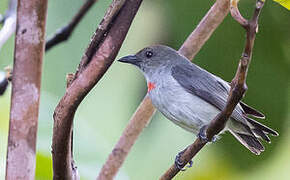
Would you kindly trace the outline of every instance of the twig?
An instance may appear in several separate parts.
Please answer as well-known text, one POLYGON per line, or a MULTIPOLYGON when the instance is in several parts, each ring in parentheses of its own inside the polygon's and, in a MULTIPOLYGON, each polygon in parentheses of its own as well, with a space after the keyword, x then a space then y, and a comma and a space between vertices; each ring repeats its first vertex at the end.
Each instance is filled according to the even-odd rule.
POLYGON ((86 14, 89 10, 94 4, 97 0, 86 0, 82 6, 69 23, 70 24, 68 24, 60 29, 49 39, 46 42, 45 50, 47 51, 54 46, 62 42, 67 40, 70 36, 74 30, 75 28, 86 14))
MULTIPOLYGON (((243 26, 246 30, 247 37, 246 38, 246 43, 244 51, 240 60, 236 74, 231 83, 231 88, 227 102, 226 106, 210 123, 206 131, 207 137, 210 140, 224 128, 226 123, 228 119, 231 115, 233 110, 242 98, 247 89, 246 82, 246 78, 248 69, 251 59, 253 46, 258 25, 258 19, 261 9, 265 2, 261 0, 257 0, 255 9, 254 14, 251 20, 240 20, 245 18, 240 15, 237 5, 237 0, 231 0, 231 13, 234 19, 243 26)), ((207 142, 202 141, 200 138, 197 138, 194 143, 187 147, 187 148, 180 158, 180 161, 183 162, 183 167, 204 147, 207 142)), ((169 180, 173 178, 180 170, 174 165, 172 165, 159 180, 169 180)))
POLYGON ((34 179, 35 173, 36 138, 37 133, 38 115, 39 105, 40 89, 42 66, 42 60, 44 52, 44 44, 47 4, 47 0, 21 0, 18 5, 17 14, 17 27, 15 44, 14 65, 12 84, 12 91, 10 117, 7 155, 6 164, 6 180, 15 179, 34 179))
MULTIPOLYGON (((151 118, 154 114, 155 110, 148 96, 146 95, 142 102, 141 102, 126 128, 112 151, 109 156, 101 171, 99 176, 99 180, 106 176, 113 178, 117 173, 119 169, 125 160, 131 148, 141 132, 145 126, 143 124, 148 124, 151 118), (116 155, 116 149, 120 152, 123 152, 116 155), (127 137, 126 134, 131 134, 130 138, 127 137), (119 163, 113 163, 117 161, 119 163), (112 170, 109 168, 112 167, 112 170)), ((188 38, 180 49, 179 52, 185 56, 189 59, 193 58, 199 51, 203 45, 211 35, 217 27, 223 20, 229 11, 229 0, 217 0, 215 3, 188 38)))
POLYGON ((8 9, 5 14, 1 21, 2 22, 4 23, 2 28, 0 32, 0 49, 15 31, 16 29, 16 16, 17 0, 10 0, 8 9))
POLYGON ((65 94, 57 106, 54 113, 54 117, 53 140, 52 147, 53 163, 54 179, 70 179, 74 176, 73 173, 70 145, 73 118, 78 106, 88 93, 101 78, 110 66, 115 58, 122 44, 134 17, 142 1, 143 0, 137 0, 133 1, 129 0, 114 0, 111 5, 102 21, 93 37, 89 46, 84 54, 86 58, 82 58, 81 64, 74 79, 68 87, 65 94), (89 63, 82 63, 84 59, 89 63), (105 27, 102 25, 109 23, 105 27), (90 56, 86 56, 89 52, 90 56))
MULTIPOLYGON (((67 40, 71 35, 75 28, 86 14, 89 10, 94 4, 97 0, 86 0, 82 6, 77 13, 68 24, 57 31, 54 36, 47 40, 46 43, 45 47, 45 51, 47 51, 53 47, 54 46, 62 42, 67 40)), ((9 4, 9 7, 4 17, 0 13, 0 24, 6 22, 0 32, 0 50, 3 45, 15 31, 16 27, 16 14, 17 0, 11 0, 9 4)), ((3 94, 6 89, 2 88, 4 90, 2 94, 3 94)))

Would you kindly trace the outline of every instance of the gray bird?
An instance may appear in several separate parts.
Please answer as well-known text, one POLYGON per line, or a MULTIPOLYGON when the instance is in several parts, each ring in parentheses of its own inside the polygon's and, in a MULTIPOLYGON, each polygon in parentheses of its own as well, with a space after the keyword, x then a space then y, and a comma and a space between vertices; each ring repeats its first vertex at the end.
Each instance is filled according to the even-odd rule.
MULTIPOLYGON (((205 128, 216 115, 225 107, 228 97, 230 89, 229 83, 190 62, 187 58, 181 55, 175 50, 169 47, 160 45, 156 45, 142 49, 135 55, 130 55, 119 59, 120 62, 129 63, 138 67, 144 75, 147 81, 149 98, 150 97, 154 106, 165 116, 174 123, 188 131, 196 135, 200 133, 200 130, 205 128)), ((259 139, 262 139, 270 143, 269 134, 278 136, 277 132, 247 116, 250 115, 257 118, 265 119, 264 115, 258 111, 242 102, 240 102, 234 110, 223 131, 229 131, 236 139, 253 153, 258 155, 265 150, 259 139)))

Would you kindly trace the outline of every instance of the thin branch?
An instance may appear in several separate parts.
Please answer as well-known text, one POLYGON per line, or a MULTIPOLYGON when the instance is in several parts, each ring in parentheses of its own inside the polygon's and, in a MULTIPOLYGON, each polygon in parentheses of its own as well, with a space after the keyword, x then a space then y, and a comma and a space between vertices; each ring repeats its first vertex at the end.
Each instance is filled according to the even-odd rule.
POLYGON ((46 42, 45 50, 47 51, 53 47, 54 46, 64 41, 68 40, 75 28, 86 14, 94 4, 97 0, 86 0, 82 6, 69 23, 70 24, 68 24, 60 29, 49 39, 46 42))
MULTIPOLYGON (((231 87, 227 103, 225 107, 210 123, 206 131, 207 137, 210 140, 222 130, 223 130, 228 119, 231 115, 236 106, 242 98, 245 93, 247 89, 246 82, 247 73, 248 69, 251 59, 253 46, 255 38, 257 26, 258 26, 258 19, 261 9, 264 5, 264 1, 258 0, 256 6, 254 14, 252 20, 246 20, 246 24, 244 21, 240 21, 243 17, 234 13, 234 19, 243 26, 246 30, 247 37, 246 38, 246 43, 244 51, 240 60, 236 74, 234 78, 231 83, 231 87)), ((204 147, 207 142, 202 141, 200 138, 197 138, 194 143, 187 147, 185 151, 181 156, 179 161, 183 162, 183 167, 204 147)), ((169 180, 173 178, 180 170, 174 165, 172 165, 159 180, 169 180)), ((237 4, 237 0, 231 0, 231 12, 238 12, 236 2, 237 4)))
POLYGON ((120 139, 114 148, 111 155, 110 155, 105 164, 102 168, 97 180, 109 180, 113 179, 116 174, 123 163, 131 148, 140 134, 139 132, 148 124, 148 119, 151 119, 151 115, 154 113, 155 109, 151 106, 153 108, 141 108, 147 106, 151 104, 151 102, 150 98, 145 97, 142 103, 139 107, 140 110, 137 110, 134 115, 132 119, 130 120, 129 124, 124 131, 120 139), (140 115, 144 114, 147 116, 142 116, 140 115), (143 112, 144 109, 147 112, 143 112), (136 127, 135 124, 139 124, 136 127))
MULTIPOLYGON (((142 131, 145 126, 143 124, 148 124, 151 118, 154 114, 155 110, 147 94, 138 107, 120 138, 103 166, 98 178, 98 180, 104 179, 106 177, 111 177, 111 178, 115 176, 125 160, 130 150, 134 144, 139 135, 142 131), (130 138, 127 137, 126 134, 131 134, 130 138), (118 150, 119 154, 116 154, 116 150, 118 150)), ((229 0, 217 0, 215 3, 188 38, 180 49, 179 52, 185 56, 190 59, 194 57, 199 51, 204 43, 206 42, 213 32, 223 20, 229 11, 229 0)))
MULTIPOLYGON (((75 28, 86 14, 89 10, 94 4, 97 0, 86 0, 75 16, 72 19, 69 23, 69 24, 63 27, 57 31, 55 35, 46 41, 45 51, 47 51, 53 47, 54 46, 62 42, 67 40, 71 35, 75 28)), ((6 22, 0 32, 0 49, 14 32, 15 32, 16 26, 16 14, 17 0, 11 0, 9 4, 9 7, 4 17, 0 13, 0 24, 6 22)), ((6 89, 2 88, 4 90, 2 94, 4 93, 6 89)))
POLYGON ((0 49, 15 31, 16 29, 16 16, 17 0, 10 0, 9 4, 8 9, 5 14, 4 17, 2 17, 1 23, 4 23, 2 28, 0 31, 0 49))
POLYGON ((212 34, 215 30, 221 23, 229 12, 229 0, 217 0, 215 3, 207 13, 196 28, 195 29, 189 36, 183 44, 179 50, 179 52, 190 60, 194 58, 194 57, 199 51, 212 34))
POLYGON ((71 179, 74 175, 74 164, 71 158, 71 137, 73 118, 78 106, 85 97, 101 78, 110 66, 115 58, 125 38, 132 21, 142 1, 143 0, 137 0, 133 1, 129 0, 114 0, 108 10, 104 18, 95 33, 82 59, 74 78, 68 87, 65 94, 60 101, 55 110, 54 115, 53 141, 52 148, 54 179, 71 179))
POLYGON ((21 0, 18 5, 17 14, 17 26, 15 43, 14 66, 12 82, 12 91, 10 117, 8 143, 6 165, 6 180, 17 179, 34 179, 35 173, 36 140, 38 119, 39 103, 42 66, 42 60, 44 52, 44 44, 47 4, 47 0, 21 0))

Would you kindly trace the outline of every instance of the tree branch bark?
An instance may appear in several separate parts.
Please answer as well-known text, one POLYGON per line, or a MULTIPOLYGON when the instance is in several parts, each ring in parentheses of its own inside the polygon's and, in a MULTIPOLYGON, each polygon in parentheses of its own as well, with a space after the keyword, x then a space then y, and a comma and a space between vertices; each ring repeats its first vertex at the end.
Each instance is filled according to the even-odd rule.
POLYGON ((46 52, 54 46, 64 41, 68 40, 75 28, 86 14, 95 3, 98 0, 86 0, 82 6, 69 23, 65 26, 58 30, 57 31, 51 38, 47 40, 45 48, 46 52))
POLYGON ((35 171, 36 140, 38 119, 39 102, 42 66, 42 61, 44 50, 44 44, 47 4, 47 0, 22 0, 18 2, 17 15, 17 24, 15 44, 14 65, 12 84, 12 92, 9 131, 6 167, 6 179, 20 179, 27 180, 34 179, 35 171))
POLYGON ((55 110, 54 115, 53 141, 52 148, 54 180, 63 179, 71 179, 74 177, 72 165, 73 162, 71 156, 71 137, 73 118, 78 106, 88 93, 102 77, 112 63, 116 56, 125 38, 132 21, 142 1, 143 0, 114 0, 107 11, 102 21, 96 31, 85 53, 84 54, 74 78, 68 87, 65 94, 60 101, 55 110))
MULTIPOLYGON (((238 0, 231 0, 231 13, 234 19, 244 27, 246 31, 246 43, 244 51, 240 60, 236 74, 231 83, 231 88, 227 102, 226 106, 210 123, 206 131, 207 137, 210 140, 221 131, 223 130, 228 119, 231 115, 236 106, 240 101, 245 93, 247 89, 246 82, 247 73, 248 69, 251 59, 254 42, 258 25, 258 19, 261 9, 265 2, 261 0, 257 0, 255 9, 254 14, 251 20, 245 20, 241 15, 237 7, 238 0)), ((187 147, 183 154, 181 156, 179 161, 184 162, 182 168, 208 143, 203 141, 199 138, 197 138, 194 143, 187 147)), ((173 178, 180 170, 173 164, 162 176, 159 180, 169 180, 173 178)))
MULTIPOLYGON (((130 150, 134 144, 139 135, 142 131, 146 124, 148 124, 152 116, 154 115, 155 109, 152 104, 150 98, 146 95, 142 102, 141 102, 123 133, 113 150, 110 154, 107 160, 103 166, 97 180, 113 179, 122 165, 126 158, 130 150), (127 134, 132 134, 128 138, 127 134)), ((180 49, 179 52, 189 59, 192 59, 198 53, 201 48, 221 22, 222 22, 229 11, 229 0, 217 0, 196 28, 190 35, 184 43, 180 49)))

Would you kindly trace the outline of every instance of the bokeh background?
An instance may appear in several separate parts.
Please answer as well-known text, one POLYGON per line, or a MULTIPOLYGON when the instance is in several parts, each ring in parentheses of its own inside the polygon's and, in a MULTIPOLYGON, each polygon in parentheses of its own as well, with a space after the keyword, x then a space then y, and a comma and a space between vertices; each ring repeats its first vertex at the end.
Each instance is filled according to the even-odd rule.
MULTIPOLYGON (((253 60, 250 67, 247 82, 249 89, 244 99, 249 105, 256 107, 268 117, 260 121, 279 131, 280 137, 272 137, 272 144, 265 144, 266 150, 262 155, 256 156, 252 154, 227 133, 217 142, 206 146, 194 159, 193 167, 185 172, 179 173, 176 179, 181 180, 192 179, 209 180, 276 179, 287 180, 290 175, 290 125, 289 121, 290 85, 289 75, 290 51, 290 11, 272 1, 268 0, 261 14, 259 30, 254 49, 253 60)), ((80 105, 75 117, 74 155, 82 180, 94 179, 117 141, 131 116, 146 93, 146 86, 144 78, 138 70, 132 66, 115 62, 101 80, 80 105)), ((55 107, 65 91, 65 77, 67 73, 74 72, 93 33, 104 14, 111 1, 99 0, 76 29, 71 38, 66 42, 55 47, 46 54, 43 66, 42 86, 37 148, 36 180, 52 179, 51 143, 53 122, 52 115, 55 107)), ((142 5, 131 27, 127 37, 119 53, 118 57, 134 53, 143 47, 155 44, 165 44, 178 49, 214 2, 213 0, 197 0, 193 1, 179 0, 144 0, 142 5)), ((176 126, 161 115, 157 113, 138 139, 116 179, 121 180, 140 180, 157 179, 173 162, 176 154, 194 141, 195 137, 191 134, 176 126)), ((244 46, 245 32, 231 17, 227 17, 204 46, 194 60, 195 63, 228 81, 232 79, 236 70, 238 61, 244 46)), ((56 30, 68 22, 84 1, 78 0, 50 0, 48 9, 47 36, 51 36, 56 30)), ((5 94, 0 97, 0 178, 4 180, 11 86, 5 94)), ((0 69, 12 64, 13 60, 14 37, 12 37, 0 51, 0 69)), ((243 0, 240 4, 241 11, 247 17, 251 16, 254 6, 255 0, 243 0)), ((7 0, 0 0, 0 12, 3 13, 7 7, 7 0)))

